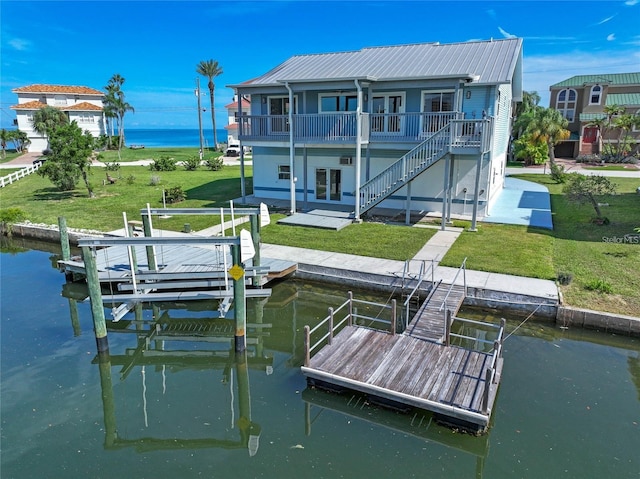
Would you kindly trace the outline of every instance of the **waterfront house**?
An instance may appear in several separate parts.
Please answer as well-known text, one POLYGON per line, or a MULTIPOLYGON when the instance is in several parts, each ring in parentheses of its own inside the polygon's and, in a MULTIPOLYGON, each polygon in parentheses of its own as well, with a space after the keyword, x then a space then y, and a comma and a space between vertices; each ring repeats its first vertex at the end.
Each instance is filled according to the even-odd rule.
POLYGON ((88 131, 96 138, 105 133, 105 124, 103 112, 103 103, 104 93, 98 90, 84 86, 72 86, 36 84, 13 89, 12 92, 17 94, 19 103, 10 107, 15 110, 18 129, 26 133, 30 141, 28 152, 41 152, 47 148, 47 138, 34 130, 32 124, 33 115, 38 110, 48 105, 59 109, 65 112, 70 121, 76 121, 79 127, 84 131, 88 131))
POLYGON ((233 101, 225 106, 228 113, 228 124, 224 127, 227 131, 227 140, 228 144, 234 144, 239 142, 238 133, 238 128, 239 122, 238 118, 241 109, 243 115, 247 115, 250 109, 251 103, 249 97, 244 97, 241 99, 242 105, 242 109, 235 94, 233 101))
MULTIPOLYGON (((600 131, 592 122, 606 116, 604 112, 605 107, 616 105, 624 107, 627 114, 640 114, 640 73, 604 73, 589 75, 577 75, 550 86, 550 107, 558 109, 569 122, 568 128, 572 134, 569 139, 558 144, 555 149, 555 156, 575 158, 580 155, 600 154, 602 142, 618 141, 618 135, 615 131, 605 138, 600 138, 600 131)), ((630 135, 636 142, 640 141, 640 131, 636 128, 631 131, 630 135)))
POLYGON ((262 75, 231 87, 241 96, 250 95, 251 103, 248 115, 239 107, 240 141, 253 149, 253 193, 258 198, 289 200, 291 213, 311 202, 351 208, 356 219, 374 207, 412 210, 478 217, 486 214, 491 201, 503 185, 513 107, 522 97, 522 39, 516 38, 448 44, 431 43, 365 48, 355 51, 294 56, 262 75))

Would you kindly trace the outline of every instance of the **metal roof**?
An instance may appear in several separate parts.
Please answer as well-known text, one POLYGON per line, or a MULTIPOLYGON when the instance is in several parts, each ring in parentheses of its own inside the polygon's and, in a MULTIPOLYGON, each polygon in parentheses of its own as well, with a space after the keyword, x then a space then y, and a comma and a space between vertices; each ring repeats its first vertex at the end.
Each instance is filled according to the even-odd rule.
POLYGON ((609 93, 606 98, 606 105, 624 105, 622 106, 631 105, 640 105, 640 92, 636 93, 617 93, 613 94, 609 93))
POLYGON ((414 79, 447 78, 466 78, 473 77, 476 83, 495 84, 511 82, 518 62, 522 53, 522 38, 481 41, 447 44, 429 43, 365 48, 355 51, 302 55, 294 56, 265 74, 244 83, 230 86, 244 88, 258 86, 281 85, 284 81, 294 83, 359 79, 376 81, 414 79))
POLYGON ((555 88, 576 87, 580 87, 586 85, 600 84, 617 85, 640 85, 640 72, 634 73, 607 73, 588 75, 577 75, 565 80, 550 86, 551 89, 555 88))

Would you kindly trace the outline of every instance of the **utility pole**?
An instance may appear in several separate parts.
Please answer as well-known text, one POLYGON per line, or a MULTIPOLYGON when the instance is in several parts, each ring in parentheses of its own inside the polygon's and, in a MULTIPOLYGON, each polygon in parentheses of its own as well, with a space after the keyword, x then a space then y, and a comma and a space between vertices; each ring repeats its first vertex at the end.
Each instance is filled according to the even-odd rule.
POLYGON ((200 146, 199 151, 199 158, 202 162, 203 158, 203 140, 202 121, 201 112, 202 114, 201 103, 201 96, 199 76, 196 79, 196 89, 195 94, 197 98, 198 117, 199 131, 199 142, 200 146))

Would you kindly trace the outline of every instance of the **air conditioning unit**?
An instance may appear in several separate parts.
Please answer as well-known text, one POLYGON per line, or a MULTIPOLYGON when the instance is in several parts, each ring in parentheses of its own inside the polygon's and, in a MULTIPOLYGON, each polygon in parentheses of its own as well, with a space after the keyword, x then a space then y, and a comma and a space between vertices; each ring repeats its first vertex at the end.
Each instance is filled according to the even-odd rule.
POLYGON ((353 163, 353 158, 351 157, 344 156, 340 158, 340 165, 352 165, 353 163))

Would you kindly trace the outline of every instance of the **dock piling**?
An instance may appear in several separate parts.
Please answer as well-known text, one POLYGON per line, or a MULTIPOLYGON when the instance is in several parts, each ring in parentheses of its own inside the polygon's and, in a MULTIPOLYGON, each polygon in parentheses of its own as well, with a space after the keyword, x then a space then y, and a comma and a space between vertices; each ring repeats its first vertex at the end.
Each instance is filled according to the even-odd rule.
POLYGON ((60 240, 62 252, 62 260, 66 261, 70 261, 70 244, 68 234, 66 218, 61 216, 58 219, 58 223, 60 235, 60 240))
POLYGON ((96 340, 98 353, 108 352, 109 350, 105 317, 99 277, 95 258, 90 247, 82 246, 82 254, 85 266, 87 283, 89 291, 90 301, 94 325, 94 329, 96 340))
MULTIPOLYGON (((246 348, 246 309, 245 280, 244 270, 241 274, 233 274, 233 296, 234 306, 235 328, 235 348, 236 352, 243 352, 246 348)), ((245 266, 241 263, 240 256, 240 244, 232 244, 231 248, 233 268, 237 270, 239 269, 243 270, 245 266)))

